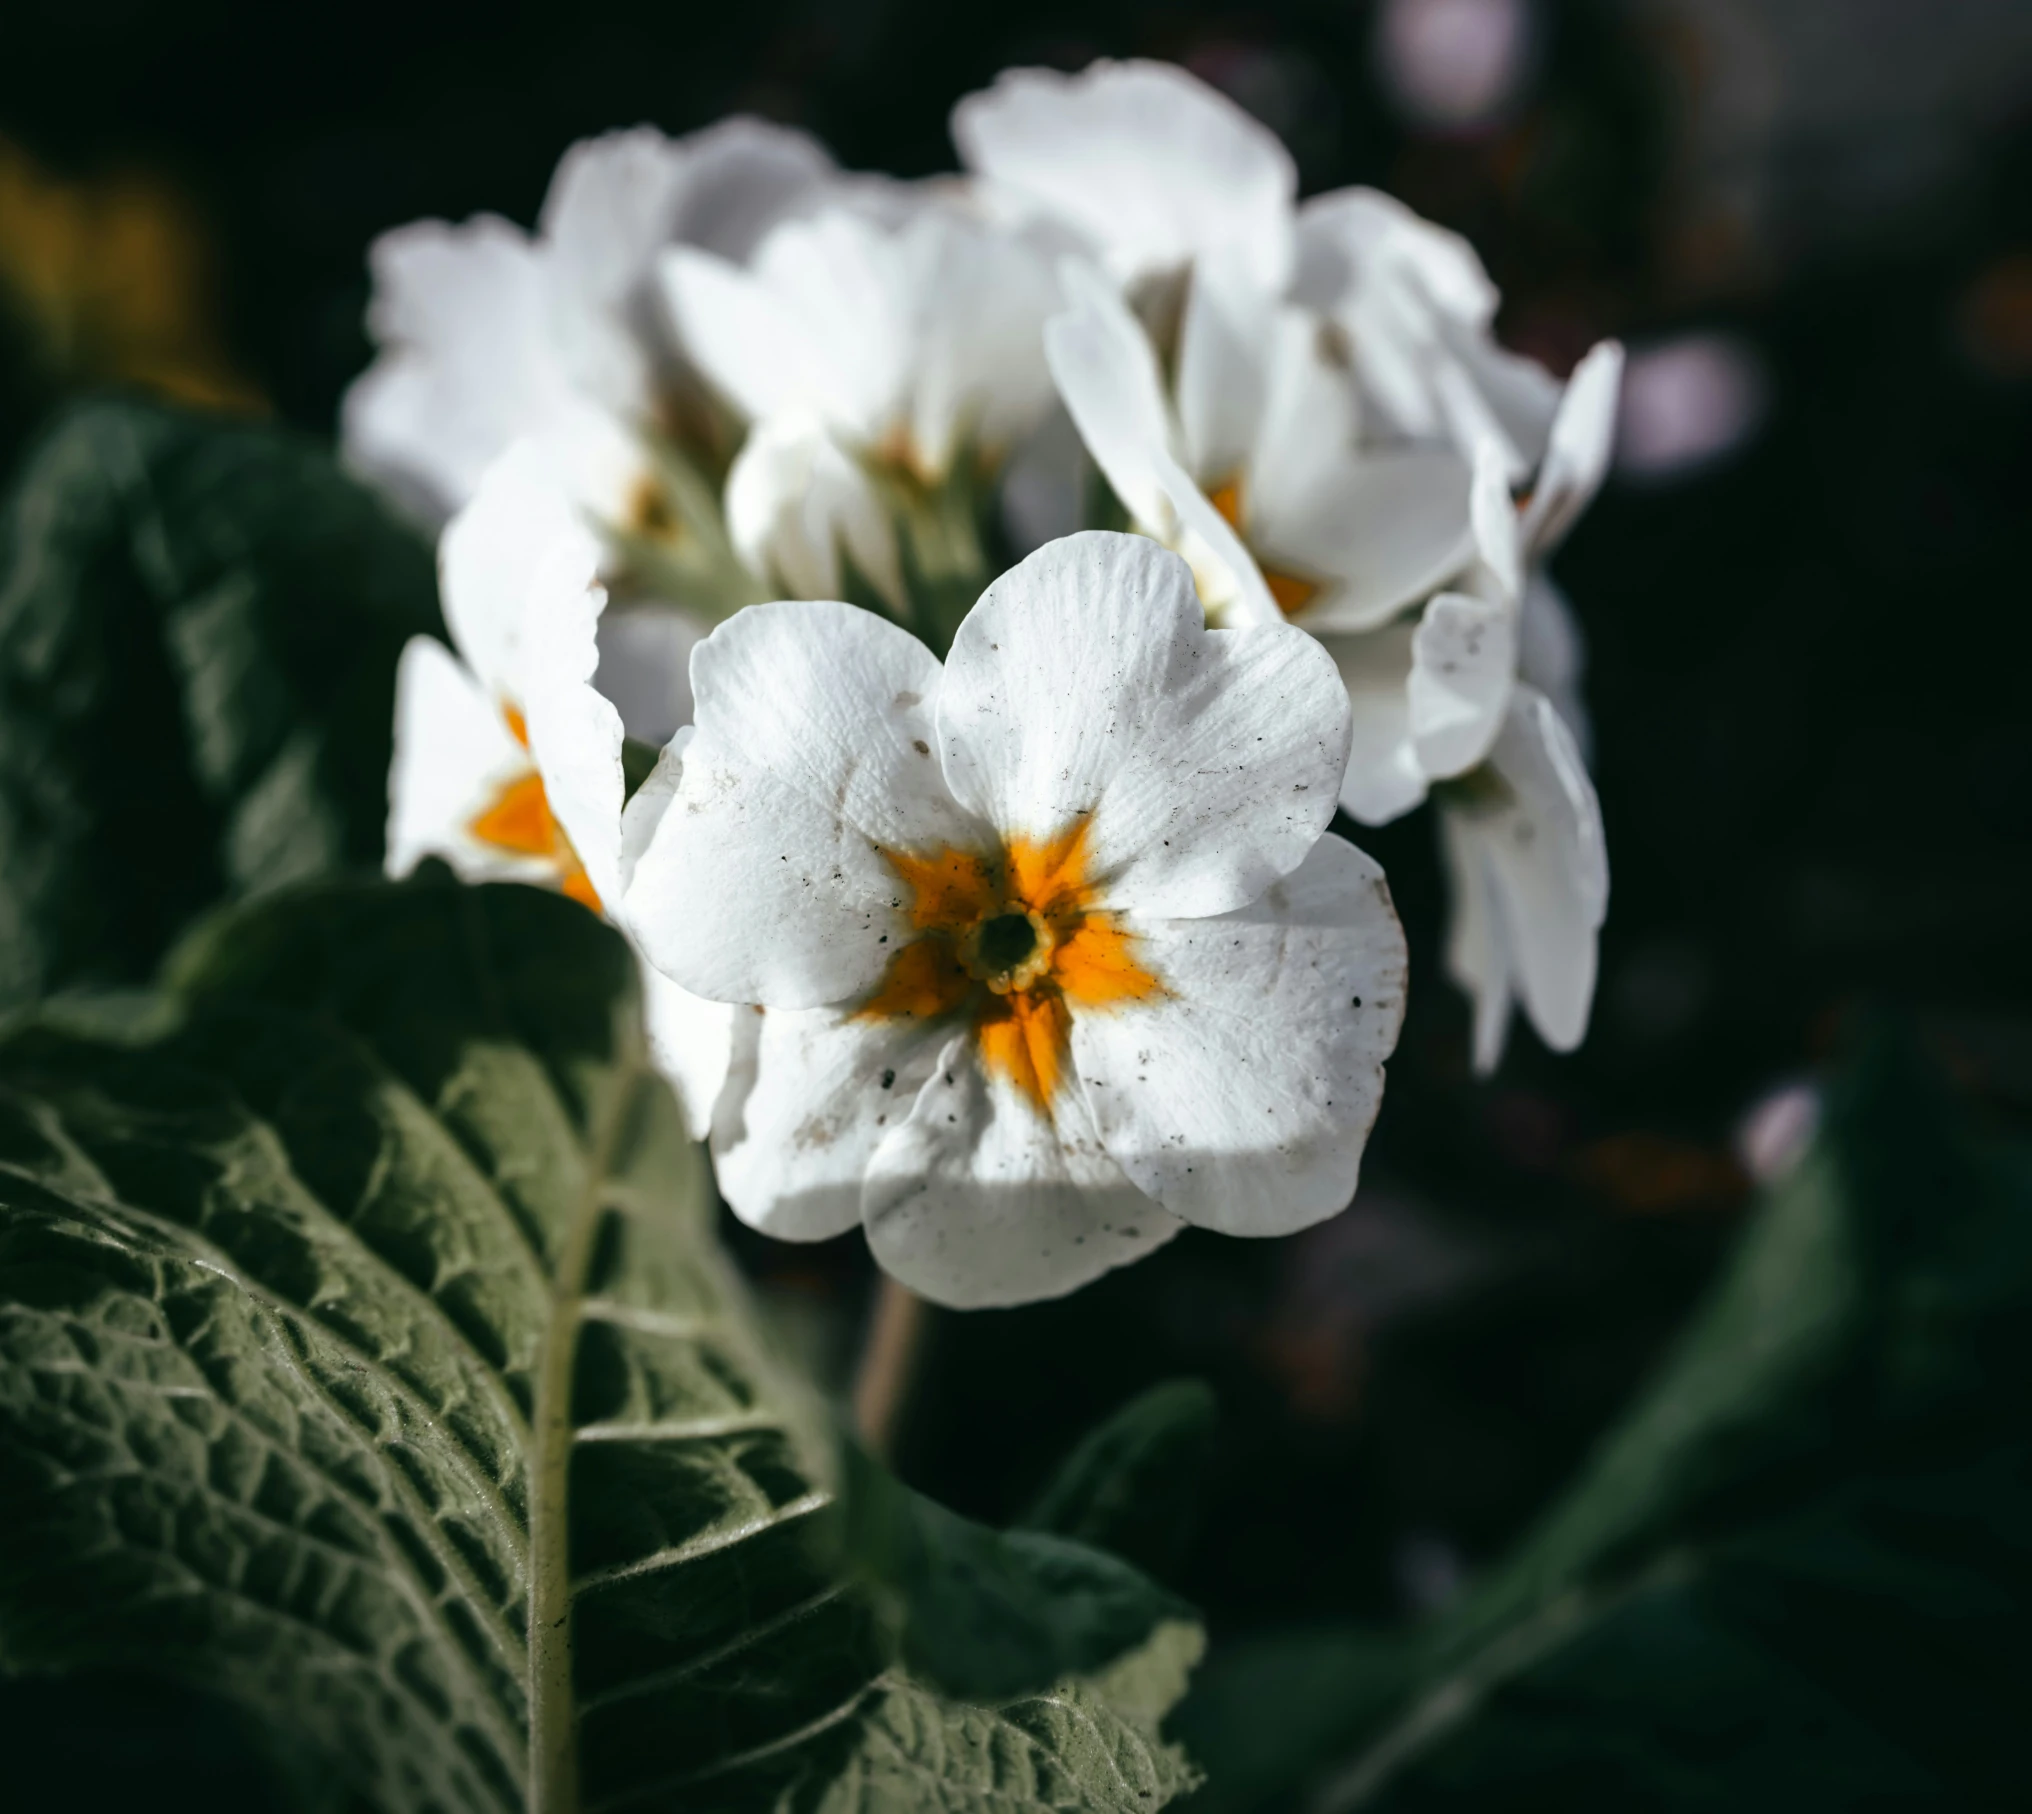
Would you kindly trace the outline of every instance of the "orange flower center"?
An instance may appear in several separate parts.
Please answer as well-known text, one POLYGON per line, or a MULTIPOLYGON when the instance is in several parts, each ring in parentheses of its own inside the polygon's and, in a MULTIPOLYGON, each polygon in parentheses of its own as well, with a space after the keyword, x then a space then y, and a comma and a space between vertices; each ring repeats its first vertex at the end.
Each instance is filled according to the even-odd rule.
MULTIPOLYGON (((541 776, 532 769, 503 784, 488 805, 470 821, 468 829, 476 840, 498 850, 547 862, 555 868, 560 891, 598 912, 602 905, 572 844, 551 811, 541 776)), ((515 742, 527 749, 527 731, 522 713, 512 705, 502 708, 515 742)))
POLYGON ((985 854, 946 847, 925 855, 888 851, 883 853, 912 893, 909 916, 918 935, 894 954, 879 985, 857 1012, 864 1017, 967 1017, 973 1025, 985 1066, 1012 1082, 1046 1115, 1067 1071, 1072 1008, 1099 1010, 1160 995, 1163 984, 1138 961, 1133 936, 1092 903, 1086 846, 1089 821, 1084 820, 1048 841, 1011 836, 998 851, 985 854))
MULTIPOLYGON (((1258 564, 1272 598, 1287 619, 1294 617, 1314 599, 1321 589, 1320 583, 1263 562, 1259 554, 1258 564)), ((1215 487, 1209 494, 1209 501, 1228 524, 1247 540, 1240 477, 1233 477, 1215 487)))

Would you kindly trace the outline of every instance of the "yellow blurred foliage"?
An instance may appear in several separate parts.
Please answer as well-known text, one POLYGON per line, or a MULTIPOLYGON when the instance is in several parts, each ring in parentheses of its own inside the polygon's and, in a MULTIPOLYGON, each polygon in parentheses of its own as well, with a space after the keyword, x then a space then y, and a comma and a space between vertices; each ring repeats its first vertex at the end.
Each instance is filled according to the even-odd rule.
POLYGON ((219 337, 213 248, 191 203, 167 182, 141 171, 73 181, 51 176, 17 146, 0 137, 0 306, 16 318, 49 376, 64 385, 106 382, 132 384, 188 405, 244 413, 266 413, 268 401, 233 365, 219 337))

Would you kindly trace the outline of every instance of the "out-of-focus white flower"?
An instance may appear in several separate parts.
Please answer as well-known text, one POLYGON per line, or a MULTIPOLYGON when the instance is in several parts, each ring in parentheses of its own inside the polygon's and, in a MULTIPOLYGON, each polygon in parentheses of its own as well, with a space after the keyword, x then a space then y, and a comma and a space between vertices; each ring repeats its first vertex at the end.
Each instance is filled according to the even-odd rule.
POLYGON ((1501 450, 1506 477, 1519 483, 1541 462, 1560 392, 1557 382, 1536 362, 1504 350, 1492 335, 1499 295, 1469 243, 1377 190, 1351 188, 1311 198, 1298 213, 1299 261, 1293 297, 1339 323, 1375 425, 1413 443, 1449 442, 1467 456, 1487 442, 1501 450))
POLYGON ((982 182, 990 200, 1018 218, 1047 221, 1062 228, 1127 291, 1165 281, 1193 267, 1213 267, 1274 294, 1288 283, 1294 260, 1295 165, 1277 136, 1220 93, 1173 65, 1102 60, 1075 76, 1044 69, 1005 69, 990 89, 963 98, 953 111, 952 134, 965 166, 982 182))
POLYGON ((485 470, 516 439, 535 440, 577 498, 602 523, 625 525, 645 507, 645 432, 657 428, 683 381, 654 303, 653 272, 660 253, 673 244, 697 244, 728 258, 745 258, 768 227, 815 200, 837 177, 824 149, 801 133, 738 117, 680 141, 643 127, 578 143, 559 162, 534 236, 490 214, 459 225, 424 220, 382 235, 369 253, 374 283, 367 325, 381 352, 344 398, 341 431, 348 461, 440 521, 472 496, 485 470))
POLYGON ((1465 564, 1471 553, 1467 467, 1449 451, 1363 448, 1355 393, 1327 326, 1308 312, 1203 269, 1190 283, 1180 326, 1175 385, 1170 398, 1148 335, 1114 290, 1071 262, 1061 277, 1072 307, 1046 325, 1047 356, 1062 396, 1090 452, 1138 526, 1188 557, 1209 610, 1222 622, 1275 621, 1280 613, 1319 633, 1370 629, 1426 595, 1465 564))
POLYGON ((893 524, 862 470, 816 418, 799 412, 775 415, 758 422, 730 473, 725 501, 729 534, 741 558, 789 597, 835 598, 843 593, 843 555, 855 563, 893 610, 907 609, 893 524))
MULTIPOLYGON (((597 580, 602 550, 542 447, 514 443, 481 480, 473 499, 449 524, 440 543, 441 594, 457 654, 426 635, 411 639, 398 662, 386 866, 398 878, 427 856, 440 856, 468 881, 508 880, 556 888, 596 911, 616 912, 633 862, 622 846, 623 725, 614 705, 594 690, 598 622, 606 597, 597 580)), ((724 1007, 692 997, 645 965, 645 1016, 658 1063, 676 1080, 700 1138, 727 1069, 731 1020, 724 1007)))
POLYGON ((482 476, 513 441, 531 441, 608 539, 606 572, 630 572, 635 597, 704 614, 701 622, 668 609, 631 608, 610 625, 608 686, 635 732, 660 740, 689 713, 683 660, 707 621, 757 594, 720 541, 710 497, 674 493, 671 459, 704 410, 697 378, 671 343, 655 294, 654 263, 671 244, 697 244, 729 258, 745 257, 768 228, 844 184, 818 143, 797 132, 738 117, 679 141, 643 127, 577 143, 559 162, 534 235, 488 214, 459 225, 424 220, 381 236, 369 254, 374 283, 367 324, 381 351, 344 399, 341 430, 347 461, 430 522, 438 522, 472 498, 482 476))
POLYGON ((1408 115, 1430 126, 1459 131, 1487 127, 1502 117, 1518 94, 1532 63, 1534 30, 1529 0, 1385 0, 1376 17, 1377 53, 1385 86, 1408 115))
POLYGON ((1064 1292, 1163 1243, 1186 1221, 1241 1234, 1280 1234, 1331 1215, 1348 1201, 1402 1011, 1404 944, 1379 869, 1352 845, 1324 835, 1345 756, 1348 706, 1329 660, 1284 624, 1209 632, 1187 567, 1146 538, 1090 533, 1050 544, 994 582, 959 629, 946 665, 886 620, 835 602, 766 603, 717 628, 693 660, 698 713, 629 808, 627 840, 641 850, 626 904, 645 951, 688 989, 756 1005, 713 1135, 722 1189, 743 1219, 785 1239, 822 1239, 862 1222, 879 1263, 918 1292, 956 1306, 1019 1302, 1064 1292))
POLYGON ((1768 383, 1760 358, 1741 338, 1715 331, 1683 335, 1633 351, 1623 392, 1617 451, 1618 470, 1636 479, 1665 481, 1696 473, 1726 457, 1756 433, 1767 407, 1768 383))

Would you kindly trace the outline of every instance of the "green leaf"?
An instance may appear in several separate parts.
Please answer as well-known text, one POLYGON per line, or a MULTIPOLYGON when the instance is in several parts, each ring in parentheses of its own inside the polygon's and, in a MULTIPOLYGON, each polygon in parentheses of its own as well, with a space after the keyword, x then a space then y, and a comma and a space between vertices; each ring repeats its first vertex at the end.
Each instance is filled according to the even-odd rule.
POLYGON ((905 1486, 855 1444, 844 1444, 848 1559, 877 1590, 896 1629, 904 1662, 922 1678, 964 1699, 997 1700, 1042 1689, 1064 1676, 1093 1674, 1143 1646, 1161 1625, 1196 1626, 1192 1610, 1125 1562, 1074 1540, 1039 1531, 1000 1532, 957 1515, 905 1486))
POLYGON ((30 1027, 0 1047, 0 1572, 0 1663, 13 1670, 142 1665, 230 1697, 378 1809, 931 1809, 1156 1808, 1191 1779, 1157 1730, 1193 1633, 1167 1628, 1102 1674, 989 1707, 944 1698, 896 1663, 874 1601, 828 1558, 827 1444, 799 1384, 779 1370, 710 1227, 711 1192, 669 1092, 647 1067, 632 960, 620 937, 561 896, 513 887, 465 889, 429 870, 409 884, 332 885, 255 904, 207 928, 171 966, 172 1012, 30 1027))
POLYGON ((1174 1380, 1147 1390, 1094 1428, 1065 1459, 1020 1523, 1034 1530, 1053 1532, 1114 1553, 1163 1578, 1178 1567, 1195 1531, 1200 1487, 1211 1457, 1217 1419, 1216 1403, 1211 1389, 1198 1380, 1174 1380))
POLYGON ((0 1012, 66 986, 145 981, 180 930, 214 902, 346 867, 378 868, 383 847, 394 662, 411 633, 442 630, 429 547, 302 436, 136 402, 97 401, 72 408, 34 451, 0 518, 0 1012))
POLYGON ((1266 1640, 1210 1671, 1180 1723, 1212 1774, 1216 1808, 1519 1810, 1554 1805, 1677 1809, 2006 1804, 2027 1786, 2019 1727, 2032 1676, 2023 1638, 2032 1607, 2032 1173, 2021 1159, 1972 1148, 1905 1047, 1881 1036, 1832 1093, 1818 1146, 1761 1211, 1730 1268, 1660 1377, 1537 1532, 1461 1609, 1412 1641, 1309 1634, 1266 1640), (1295 1707, 1288 1687, 1307 1644, 1324 1663, 1295 1707), (1320 1680, 1332 1680, 1340 1717, 1321 1705, 1320 1680))

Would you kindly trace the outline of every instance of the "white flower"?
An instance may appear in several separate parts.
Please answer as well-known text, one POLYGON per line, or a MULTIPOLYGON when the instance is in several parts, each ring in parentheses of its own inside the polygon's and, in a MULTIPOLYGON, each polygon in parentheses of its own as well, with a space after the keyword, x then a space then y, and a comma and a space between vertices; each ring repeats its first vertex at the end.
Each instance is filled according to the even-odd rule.
POLYGON ((1011 1303, 1062 1293, 1159 1245, 1187 1221, 1237 1234, 1280 1234, 1333 1214, 1348 1201, 1402 1011, 1403 939, 1377 865, 1325 830, 1345 755, 1348 705, 1329 662, 1309 639, 1280 624, 1210 632, 1185 565, 1144 538, 1091 533, 1050 544, 993 583, 959 629, 946 665, 888 621, 837 603, 756 606, 713 632, 693 661, 699 714, 630 808, 629 839, 644 846, 627 902, 651 961, 703 995, 760 1004, 713 1135, 722 1189, 743 1219, 785 1239, 822 1239, 862 1222, 879 1263, 915 1290, 952 1305, 1011 1303))
POLYGON ((1571 1050, 1585 1034, 1595 979, 1596 935, 1607 910, 1608 872, 1599 808, 1573 728, 1539 685, 1571 684, 1578 661, 1561 600, 1540 566, 1598 489, 1610 456, 1622 351, 1606 342, 1581 361, 1563 394, 1534 487, 1520 509, 1512 506, 1501 449, 1484 442, 1472 501, 1478 558, 1457 589, 1438 594, 1417 614, 1366 634, 1323 638, 1343 675, 1353 707, 1353 736, 1341 803, 1366 824, 1384 824, 1435 792, 1453 899, 1448 968, 1475 1001, 1475 1064, 1486 1072, 1499 1061, 1514 998, 1553 1049, 1571 1050))
POLYGON ((965 164, 982 182, 989 197, 1016 215, 1047 220, 1066 228, 1123 289, 1133 292, 1205 263, 1273 293, 1285 286, 1294 264, 1296 168, 1279 138, 1224 96, 1174 65, 1102 60, 1075 76, 1042 69, 1006 69, 990 89, 964 98, 954 109, 951 132, 965 164))
POLYGON ((749 564, 802 596, 836 592, 840 549, 853 558, 893 610, 903 608, 900 561, 885 480, 901 479, 921 493, 995 468, 1041 420, 1052 398, 1039 333, 1055 295, 1046 263, 1024 240, 968 213, 955 198, 930 195, 884 210, 839 205, 777 227, 744 265, 691 247, 666 253, 661 276, 676 337, 723 398, 755 426, 728 479, 730 530, 749 564))
POLYGON ((643 127, 575 144, 559 162, 534 235, 487 214, 458 225, 424 220, 380 236, 369 255, 375 285, 367 325, 382 351, 344 399, 341 428, 348 460, 440 519, 468 501, 489 465, 516 439, 536 440, 580 502, 602 522, 624 524, 640 505, 645 432, 657 426, 679 379, 655 304, 653 274, 657 257, 673 243, 699 243, 730 259, 746 256, 767 228, 819 195, 836 178, 824 149, 801 133, 735 118, 681 141, 643 127))
MULTIPOLYGON (((575 498, 609 536, 610 574, 647 550, 667 555, 689 528, 693 544, 634 588, 646 600, 721 611, 757 594, 717 541, 709 497, 687 509, 660 449, 702 414, 698 382, 671 345, 654 292, 654 261, 672 243, 700 243, 727 257, 744 257, 767 228, 841 182, 823 149, 801 133, 737 118, 677 142, 644 127, 578 143, 559 162, 534 235, 486 214, 459 225, 424 220, 381 236, 370 253, 374 285, 367 326, 382 350, 343 400, 342 433, 347 461, 430 522, 439 522, 473 496, 483 474, 513 441, 534 441, 575 498)), ((631 728, 660 742, 690 711, 683 664, 701 628, 670 609, 630 609, 605 626, 611 685, 631 728)))
POLYGON ((1189 284, 1180 326, 1174 397, 1167 397, 1156 353, 1141 325, 1109 286, 1070 263, 1060 279, 1072 306, 1046 325, 1046 349, 1053 376, 1091 454, 1138 526, 1187 555, 1209 609, 1226 622, 1273 621, 1281 613, 1320 633, 1373 628, 1463 568, 1471 553, 1467 467, 1449 451, 1363 448, 1356 395, 1330 333, 1312 314, 1204 269, 1189 284))
MULTIPOLYGON (((632 864, 622 845, 622 722, 613 705, 594 689, 597 623, 606 598, 597 581, 601 548, 540 447, 515 443, 485 475, 471 503, 450 522, 440 543, 441 593, 456 655, 431 637, 413 637, 398 662, 386 866, 391 876, 404 876, 425 856, 440 856, 469 881, 507 880, 556 888, 598 912, 618 909, 632 864)), ((700 1137, 727 1068, 731 1018, 719 1004, 699 1001, 644 966, 645 1012, 657 1060, 676 1080, 700 1137)))

